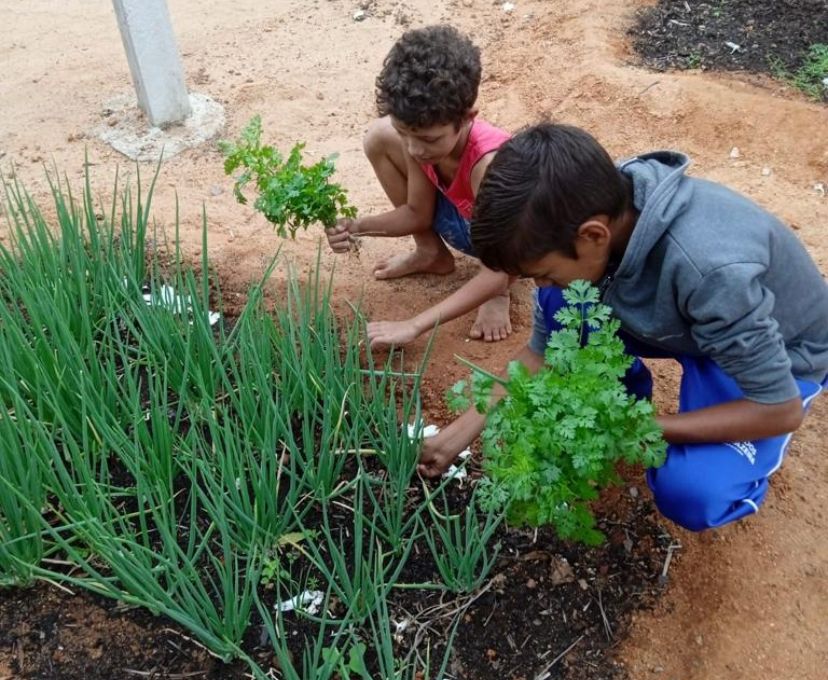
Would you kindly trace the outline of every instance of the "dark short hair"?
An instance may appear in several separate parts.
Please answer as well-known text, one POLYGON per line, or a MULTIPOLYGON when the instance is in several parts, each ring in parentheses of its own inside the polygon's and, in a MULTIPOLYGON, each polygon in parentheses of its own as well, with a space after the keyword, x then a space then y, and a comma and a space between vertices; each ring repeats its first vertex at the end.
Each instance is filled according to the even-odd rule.
POLYGON ((376 81, 376 101, 380 116, 390 115, 407 126, 415 129, 451 123, 459 126, 464 116, 476 102, 481 76, 480 52, 470 39, 449 25, 438 25, 408 31, 395 43, 384 61, 382 70, 376 81))
POLYGON ((574 242, 580 225, 594 215, 605 214, 614 219, 622 214, 630 202, 631 183, 616 167, 606 150, 586 131, 567 125, 542 123, 522 130, 500 148, 486 171, 477 196, 470 229, 473 249, 487 268, 521 276, 520 265, 540 259, 551 252, 559 252, 569 257, 576 257, 574 242))

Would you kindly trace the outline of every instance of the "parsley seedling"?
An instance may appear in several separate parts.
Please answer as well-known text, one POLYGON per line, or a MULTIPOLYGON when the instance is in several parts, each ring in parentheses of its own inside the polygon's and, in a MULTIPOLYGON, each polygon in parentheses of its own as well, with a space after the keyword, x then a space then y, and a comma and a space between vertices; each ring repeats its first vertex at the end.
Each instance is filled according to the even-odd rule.
POLYGON ((611 316, 611 308, 600 303, 598 290, 585 281, 575 281, 563 294, 568 304, 555 315, 564 328, 551 334, 546 351, 544 367, 533 376, 521 362, 511 362, 504 380, 473 366, 471 385, 464 381, 450 389, 447 400, 453 409, 467 408, 473 403, 480 412, 489 412, 482 438, 486 478, 481 482, 482 506, 505 506, 510 523, 533 526, 552 524, 561 538, 599 545, 604 538, 589 507, 601 488, 619 480, 615 468, 619 461, 651 467, 663 464, 667 449, 649 401, 637 400, 626 392, 622 380, 632 361, 617 334, 621 322, 611 316), (507 395, 491 409, 488 405, 494 383, 502 384, 507 395))
POLYGON ((273 146, 261 144, 262 130, 261 117, 256 114, 242 131, 237 142, 219 141, 219 148, 226 158, 224 164, 225 174, 230 175, 239 168, 244 168, 234 184, 234 195, 240 204, 248 203, 243 191, 252 180, 258 192, 254 205, 275 226, 278 236, 295 238, 296 232, 315 223, 320 223, 327 228, 335 226, 338 217, 355 218, 357 209, 348 203, 346 191, 338 184, 329 181, 335 170, 335 154, 309 166, 302 164, 303 143, 296 143, 286 160, 273 146))

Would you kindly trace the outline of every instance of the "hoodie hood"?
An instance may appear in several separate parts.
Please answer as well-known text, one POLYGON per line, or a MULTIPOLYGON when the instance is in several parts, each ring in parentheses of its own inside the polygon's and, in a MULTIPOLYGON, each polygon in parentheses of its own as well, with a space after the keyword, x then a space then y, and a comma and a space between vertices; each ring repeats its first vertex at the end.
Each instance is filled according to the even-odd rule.
POLYGON ((691 161, 687 155, 673 151, 655 151, 626 160, 619 164, 619 170, 630 178, 633 184, 633 202, 639 216, 616 276, 623 276, 639 270, 646 256, 668 228, 686 209, 694 192, 684 176, 691 161))

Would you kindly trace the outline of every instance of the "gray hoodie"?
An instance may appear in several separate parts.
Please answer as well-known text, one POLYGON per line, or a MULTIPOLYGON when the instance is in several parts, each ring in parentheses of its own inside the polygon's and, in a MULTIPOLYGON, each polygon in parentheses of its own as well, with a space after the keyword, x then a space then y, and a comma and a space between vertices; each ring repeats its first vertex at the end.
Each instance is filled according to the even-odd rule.
POLYGON ((625 253, 614 275, 605 282, 604 299, 621 321, 624 330, 645 343, 672 353, 709 356, 738 383, 747 398, 762 403, 780 403, 800 394, 793 377, 821 382, 828 372, 828 285, 801 243, 785 225, 750 200, 718 184, 685 176, 689 158, 676 152, 654 152, 625 161, 618 168, 633 180, 635 206, 640 214, 625 253))

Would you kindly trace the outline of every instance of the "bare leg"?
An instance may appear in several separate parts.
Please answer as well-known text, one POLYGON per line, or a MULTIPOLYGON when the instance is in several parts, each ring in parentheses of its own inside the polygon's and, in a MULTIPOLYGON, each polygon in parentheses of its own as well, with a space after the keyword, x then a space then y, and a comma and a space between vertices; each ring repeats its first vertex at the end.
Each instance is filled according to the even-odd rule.
POLYGON ((506 339, 512 332, 510 317, 510 294, 508 284, 500 294, 484 303, 479 307, 476 319, 469 332, 469 337, 487 342, 495 342, 506 339))
MULTIPOLYGON (((401 139, 387 117, 376 120, 370 125, 364 140, 364 150, 386 195, 395 207, 402 205, 407 201, 407 174, 401 139)), ((387 279, 400 277, 416 273, 428 273, 447 274, 454 270, 454 259, 442 240, 431 228, 412 235, 415 242, 415 251, 406 254, 394 256, 377 263, 374 270, 375 277, 379 279, 387 279)))

